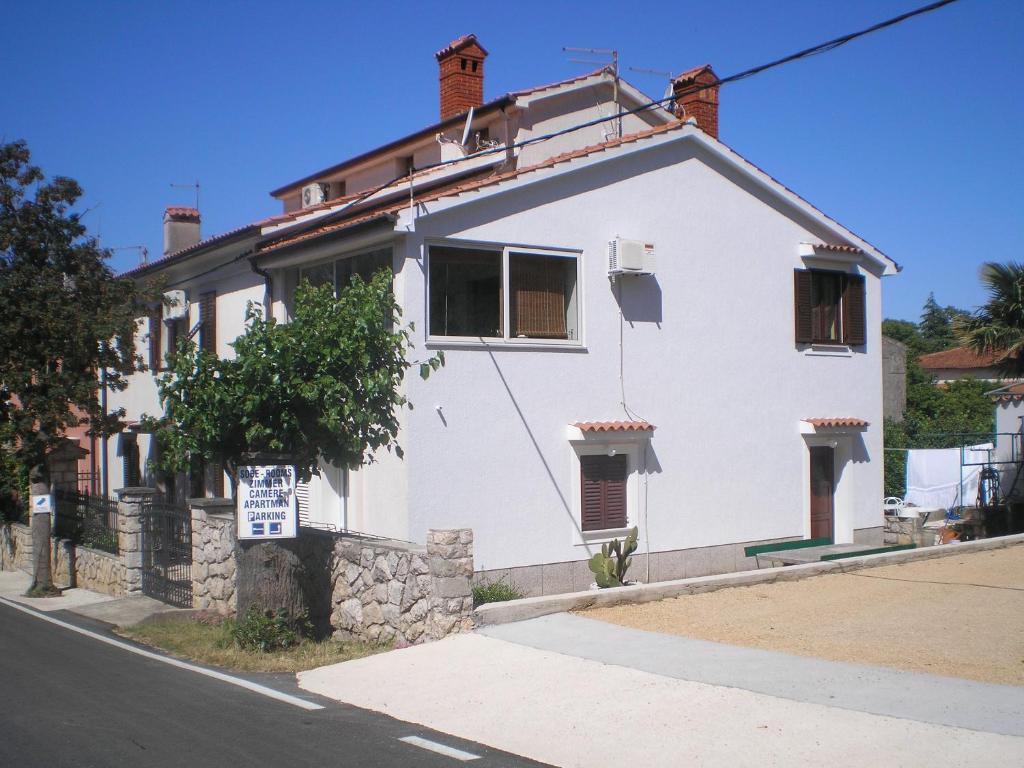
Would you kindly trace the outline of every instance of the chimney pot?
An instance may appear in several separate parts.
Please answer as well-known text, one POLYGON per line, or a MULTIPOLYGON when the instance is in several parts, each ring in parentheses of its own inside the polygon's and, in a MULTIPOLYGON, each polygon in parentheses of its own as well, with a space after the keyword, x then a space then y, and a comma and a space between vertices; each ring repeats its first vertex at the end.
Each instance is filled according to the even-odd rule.
POLYGON ((675 78, 672 83, 675 97, 675 114, 682 120, 693 118, 702 130, 714 138, 718 138, 719 79, 709 64, 686 71, 675 78), (708 86, 696 90, 700 86, 708 86))
POLYGON ((440 115, 442 121, 483 104, 484 60, 489 53, 479 44, 474 34, 469 34, 453 41, 435 54, 439 67, 440 115))
POLYGON ((200 215, 198 209, 187 207, 168 206, 165 211, 163 219, 164 244, 163 255, 165 256, 193 246, 200 242, 200 215))

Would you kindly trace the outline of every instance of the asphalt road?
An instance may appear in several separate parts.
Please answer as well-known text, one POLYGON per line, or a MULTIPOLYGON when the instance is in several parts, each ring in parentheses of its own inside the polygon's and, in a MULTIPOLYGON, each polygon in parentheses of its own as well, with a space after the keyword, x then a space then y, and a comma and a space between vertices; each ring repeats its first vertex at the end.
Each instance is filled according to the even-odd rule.
MULTIPOLYGON (((539 764, 377 714, 317 698, 324 710, 311 711, 102 643, 0 604, 0 766, 35 768, 116 768, 123 766, 210 768, 320 766, 475 766, 534 766, 539 764), (416 735, 481 757, 465 763, 398 740, 416 735)), ((276 678, 285 693, 299 692, 284 678, 276 678)), ((276 687, 264 677, 257 681, 276 687)))

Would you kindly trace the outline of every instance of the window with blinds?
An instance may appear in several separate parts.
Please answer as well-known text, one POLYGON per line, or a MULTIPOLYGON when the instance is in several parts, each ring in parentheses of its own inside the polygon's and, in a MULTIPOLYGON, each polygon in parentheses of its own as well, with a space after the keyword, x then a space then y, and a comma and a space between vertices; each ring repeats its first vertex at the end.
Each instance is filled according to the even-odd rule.
POLYGON ((549 253, 511 248, 477 248, 434 245, 429 248, 428 285, 428 325, 431 336, 500 339, 526 339, 575 341, 579 339, 577 292, 579 254, 549 253))
POLYGON ((149 368, 154 374, 161 369, 162 355, 162 328, 163 324, 162 315, 162 308, 158 306, 149 310, 148 315, 149 328, 148 349, 149 353, 148 358, 149 368))
POLYGON ((865 278, 860 275, 828 270, 807 270, 797 269, 794 274, 794 301, 795 335, 797 343, 862 345, 866 343, 866 319, 865 278))
POLYGON ((580 455, 581 477, 581 528, 583 532, 625 528, 627 524, 627 498, 626 494, 628 473, 627 455, 619 454, 614 456, 600 455, 580 455))

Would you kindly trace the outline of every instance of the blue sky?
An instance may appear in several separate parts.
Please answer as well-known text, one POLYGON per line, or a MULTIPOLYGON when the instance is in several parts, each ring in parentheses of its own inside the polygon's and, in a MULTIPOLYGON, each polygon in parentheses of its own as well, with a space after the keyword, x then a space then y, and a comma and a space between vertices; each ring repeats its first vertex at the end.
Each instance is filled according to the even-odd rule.
MULTIPOLYGON (((661 96, 665 83, 657 77, 629 72, 627 66, 678 71, 709 61, 722 77, 912 9, 925 0, 733 0, 722 2, 593 2, 581 3, 444 3, 95 2, 11 3, 3 12, 8 33, 0 54, 5 83, 0 92, 0 140, 25 139, 46 173, 73 176, 84 186, 88 223, 108 247, 142 244, 160 255, 162 211, 167 204, 192 205, 193 192, 169 185, 200 180, 204 237, 279 211, 269 190, 437 121, 436 50, 458 35, 474 31, 488 50, 485 97, 570 76, 591 67, 571 63, 562 46, 617 47, 624 77, 653 95, 661 96)), ((930 290, 940 303, 972 308, 985 300, 976 275, 983 260, 1024 260, 1024 157, 1018 141, 1024 116, 1024 4, 1016 0, 963 0, 958 3, 822 55, 722 88, 720 122, 723 141, 898 261, 905 271, 885 281, 883 307, 885 316, 915 320, 930 290)), ((121 270, 137 263, 136 251, 118 251, 113 265, 121 270)))

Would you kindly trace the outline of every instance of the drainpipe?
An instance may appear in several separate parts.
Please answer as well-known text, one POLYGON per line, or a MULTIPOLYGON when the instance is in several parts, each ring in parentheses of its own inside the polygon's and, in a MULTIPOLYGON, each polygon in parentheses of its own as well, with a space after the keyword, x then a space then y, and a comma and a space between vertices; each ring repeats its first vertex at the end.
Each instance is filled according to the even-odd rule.
POLYGON ((265 318, 269 319, 272 315, 273 289, 272 278, 271 273, 259 267, 256 262, 256 257, 254 256, 249 259, 250 266, 253 272, 262 277, 263 277, 265 285, 265 297, 264 302, 265 318))
MULTIPOLYGON (((102 440, 101 470, 102 482, 102 495, 105 499, 109 494, 109 472, 108 449, 108 437, 104 429, 102 440)), ((101 370, 101 407, 104 424, 108 413, 106 373, 105 366, 101 370)))

